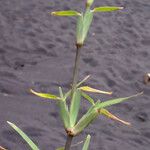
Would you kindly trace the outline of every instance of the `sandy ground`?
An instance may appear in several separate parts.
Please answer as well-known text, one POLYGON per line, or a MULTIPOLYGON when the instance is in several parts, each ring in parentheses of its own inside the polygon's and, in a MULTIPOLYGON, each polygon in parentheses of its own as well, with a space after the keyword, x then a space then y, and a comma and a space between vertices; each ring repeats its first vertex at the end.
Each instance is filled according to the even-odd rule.
MULTIPOLYGON (((75 28, 76 18, 72 17, 68 18, 51 17, 48 13, 55 10, 63 10, 72 9, 80 11, 84 5, 84 1, 74 0, 0 0, 0 145, 11 150, 25 150, 29 148, 24 141, 10 128, 6 122, 8 120, 15 123, 27 133, 39 146, 40 150, 53 150, 58 147, 64 145, 66 137, 58 113, 57 105, 52 101, 44 100, 33 95, 29 91, 30 88, 43 92, 50 92, 56 94, 58 93, 58 86, 64 87, 65 92, 70 86, 75 53, 75 28)), ((150 0, 96 0, 94 6, 107 5, 125 6, 124 10, 112 13, 101 13, 95 14, 94 20, 87 40, 85 46, 82 51, 80 74, 80 79, 91 73, 91 78, 87 83, 93 87, 103 90, 113 91, 113 96, 94 95, 95 99, 100 99, 104 101, 112 98, 128 96, 139 92, 144 91, 143 96, 138 97, 131 101, 126 102, 109 108, 111 112, 132 123, 131 128, 103 117, 101 117, 86 129, 84 133, 73 141, 74 143, 83 139, 89 133, 92 137, 90 146, 90 150, 149 150, 150 144, 150 86, 143 83, 143 77, 145 73, 150 72, 150 0)), ((89 105, 86 101, 82 101, 82 109, 81 113, 85 112, 89 105)), ((75 149, 80 150, 82 146, 79 146, 75 149)))

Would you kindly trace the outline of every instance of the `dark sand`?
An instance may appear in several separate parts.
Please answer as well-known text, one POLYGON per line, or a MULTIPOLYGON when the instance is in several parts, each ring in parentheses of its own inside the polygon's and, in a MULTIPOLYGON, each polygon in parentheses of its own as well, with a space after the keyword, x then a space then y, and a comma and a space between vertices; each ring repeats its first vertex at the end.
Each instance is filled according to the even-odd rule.
MULTIPOLYGON (((38 91, 47 92, 58 93, 58 86, 63 86, 65 91, 70 87, 75 51, 74 41, 75 37, 75 31, 74 33, 76 19, 72 17, 70 18, 62 18, 50 16, 48 13, 55 10, 71 9, 80 10, 84 6, 84 2, 79 0, 0 0, 0 145, 11 150, 27 150, 28 146, 11 128, 6 122, 8 120, 15 123, 25 131, 33 140, 37 142, 41 150, 53 150, 57 147, 64 145, 66 136, 60 120, 55 102, 41 99, 31 94, 28 89, 32 88, 38 91)), ((139 92, 144 91, 144 95, 136 98, 135 99, 109 108, 111 112, 132 123, 131 127, 126 126, 103 117, 101 117, 86 129, 84 133, 73 141, 74 143, 83 139, 89 132, 92 137, 90 146, 90 150, 149 150, 150 144, 150 86, 143 83, 143 77, 146 72, 150 72, 150 0, 96 0, 94 6, 105 5, 110 5, 125 6, 124 10, 113 13, 101 13, 95 15, 93 24, 90 30, 88 39, 82 52, 80 78, 81 79, 90 73, 92 77, 88 82, 90 86, 104 90, 113 91, 113 96, 94 95, 95 99, 100 99, 104 101, 112 98, 128 96, 139 92)), ((82 114, 86 110, 89 105, 85 100, 82 104, 82 114)), ((80 150, 80 145, 75 149, 80 150)))

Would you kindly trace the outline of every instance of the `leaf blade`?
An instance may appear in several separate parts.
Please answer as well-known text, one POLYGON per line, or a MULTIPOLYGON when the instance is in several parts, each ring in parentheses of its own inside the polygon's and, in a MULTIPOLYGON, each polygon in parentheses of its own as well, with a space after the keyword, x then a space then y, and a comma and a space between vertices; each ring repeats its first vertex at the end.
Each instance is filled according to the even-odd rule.
POLYGON ((75 135, 79 134, 81 132, 95 119, 96 119, 99 114, 100 113, 96 110, 98 109, 95 109, 95 106, 91 106, 91 108, 87 111, 85 115, 83 115, 76 125, 73 127, 73 131, 75 135))
POLYGON ((48 99, 57 100, 61 100, 61 98, 55 95, 47 93, 40 93, 35 91, 31 89, 30 88, 30 92, 37 96, 48 99))
POLYGON ((97 93, 102 94, 106 94, 111 95, 112 93, 113 92, 108 92, 99 90, 94 88, 92 88, 88 86, 83 86, 78 89, 88 92, 97 93))
POLYGON ((81 96, 81 91, 77 89, 76 89, 74 93, 73 94, 72 101, 71 99, 70 113, 70 120, 71 126, 72 128, 75 124, 77 119, 80 106, 81 96))
POLYGON ((69 113, 68 108, 65 101, 59 101, 60 117, 61 116, 65 129, 66 129, 70 127, 70 117, 69 113))
POLYGON ((83 92, 81 92, 81 95, 93 105, 95 105, 95 102, 94 101, 90 96, 83 92))
POLYGON ((94 12, 108 12, 115 11, 123 9, 123 7, 109 6, 103 6, 101 7, 97 7, 92 10, 94 12))
POLYGON ((21 136, 28 144, 32 150, 39 150, 39 149, 29 137, 18 127, 14 124, 8 121, 6 122, 21 136))
POLYGON ((83 146, 82 150, 88 150, 89 149, 90 139, 91 141, 91 136, 89 135, 87 135, 86 139, 83 146))
POLYGON ((128 97, 119 98, 110 100, 96 104, 95 107, 98 109, 110 106, 116 104, 120 103, 134 97, 136 97, 144 93, 142 92, 128 97))
POLYGON ((91 24, 93 19, 93 12, 88 8, 87 7, 85 14, 84 13, 83 24, 83 37, 82 35, 83 39, 83 43, 84 42, 86 38, 91 24))
POLYGON ((101 110, 100 108, 100 114, 101 114, 113 120, 118 121, 126 125, 130 126, 132 124, 119 118, 114 115, 107 110, 102 108, 101 110))
POLYGON ((78 87, 82 84, 91 77, 89 76, 91 75, 87 75, 85 78, 78 83, 77 84, 76 88, 77 87, 78 87))
POLYGON ((51 15, 58 16, 81 16, 81 13, 78 12, 73 10, 65 10, 63 11, 59 11, 51 12, 51 15))
POLYGON ((80 14, 82 15, 78 17, 76 31, 76 44, 79 48, 80 47, 83 45, 83 14, 80 14))

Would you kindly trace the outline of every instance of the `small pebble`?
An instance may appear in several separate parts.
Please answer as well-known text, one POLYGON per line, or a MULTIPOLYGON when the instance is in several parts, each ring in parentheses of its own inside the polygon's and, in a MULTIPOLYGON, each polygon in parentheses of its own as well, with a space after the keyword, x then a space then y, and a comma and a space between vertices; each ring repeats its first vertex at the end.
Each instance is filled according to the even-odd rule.
POLYGON ((144 82, 147 86, 149 84, 150 86, 150 73, 146 73, 144 76, 144 82))

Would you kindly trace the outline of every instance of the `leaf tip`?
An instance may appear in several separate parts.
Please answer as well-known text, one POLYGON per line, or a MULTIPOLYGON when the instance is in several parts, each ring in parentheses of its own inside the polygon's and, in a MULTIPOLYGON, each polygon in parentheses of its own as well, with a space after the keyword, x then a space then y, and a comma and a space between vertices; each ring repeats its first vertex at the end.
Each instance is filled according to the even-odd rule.
POLYGON ((32 89, 29 90, 29 91, 34 94, 36 95, 36 92, 32 89))
POLYGON ((117 7, 121 10, 125 8, 123 7, 117 7))
POLYGON ((6 122, 10 125, 11 125, 14 124, 9 121, 6 122))
POLYGON ((56 15, 56 12, 51 12, 50 14, 54 16, 56 15))

